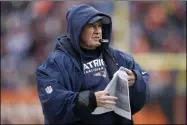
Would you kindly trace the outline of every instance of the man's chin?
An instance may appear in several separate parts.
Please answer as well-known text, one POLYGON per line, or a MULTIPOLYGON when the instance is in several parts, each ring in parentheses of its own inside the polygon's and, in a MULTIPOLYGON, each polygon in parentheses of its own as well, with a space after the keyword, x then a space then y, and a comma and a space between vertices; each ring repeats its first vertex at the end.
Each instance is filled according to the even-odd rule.
POLYGON ((97 44, 95 44, 89 47, 89 48, 93 50, 99 47, 100 45, 101 47, 101 43, 97 44))
POLYGON ((98 43, 93 45, 96 47, 97 47, 101 46, 101 43, 100 42, 96 42, 98 43))

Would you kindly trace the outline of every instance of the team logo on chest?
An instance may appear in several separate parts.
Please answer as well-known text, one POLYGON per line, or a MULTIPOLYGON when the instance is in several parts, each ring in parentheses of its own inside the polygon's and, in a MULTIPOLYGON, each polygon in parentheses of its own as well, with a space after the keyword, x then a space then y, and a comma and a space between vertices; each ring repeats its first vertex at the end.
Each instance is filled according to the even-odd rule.
POLYGON ((86 63, 84 63, 84 72, 85 74, 92 73, 96 73, 102 71, 106 70, 105 69, 105 67, 103 59, 99 58, 100 59, 96 59, 86 63))

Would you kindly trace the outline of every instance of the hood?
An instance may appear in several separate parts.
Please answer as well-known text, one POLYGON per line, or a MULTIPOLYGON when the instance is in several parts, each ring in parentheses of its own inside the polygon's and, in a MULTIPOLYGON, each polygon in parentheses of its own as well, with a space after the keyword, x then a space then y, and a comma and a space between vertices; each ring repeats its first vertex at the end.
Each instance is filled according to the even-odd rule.
POLYGON ((79 4, 81 5, 76 5, 69 9, 66 15, 67 29, 67 33, 69 37, 72 44, 76 50, 80 53, 82 53, 80 47, 80 42, 79 44, 80 39, 80 35, 85 25, 94 18, 98 16, 99 17, 104 16, 102 17, 106 17, 110 19, 110 23, 108 24, 102 24, 103 26, 103 30, 102 35, 103 39, 108 39, 110 43, 111 38, 111 34, 112 24, 111 17, 108 15, 97 10, 91 6, 83 4, 79 4))

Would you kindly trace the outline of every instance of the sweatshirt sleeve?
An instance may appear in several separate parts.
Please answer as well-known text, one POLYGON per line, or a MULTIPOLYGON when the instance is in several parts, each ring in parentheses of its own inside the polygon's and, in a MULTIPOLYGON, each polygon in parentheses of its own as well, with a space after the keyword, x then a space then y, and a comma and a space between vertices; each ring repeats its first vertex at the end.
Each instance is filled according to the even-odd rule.
POLYGON ((70 83, 68 83, 68 76, 66 71, 64 70, 65 68, 61 67, 63 68, 63 74, 60 72, 58 67, 56 63, 52 58, 44 63, 39 67, 36 70, 36 77, 38 94, 42 107, 45 120, 45 123, 55 124, 53 123, 71 123, 71 122, 79 120, 79 117, 76 116, 76 114, 89 113, 87 112, 82 112, 85 111, 94 110, 92 105, 90 106, 92 99, 92 103, 95 101, 93 97, 92 98, 90 97, 94 95, 90 92, 86 92, 82 98, 87 101, 79 101, 79 99, 83 92, 73 92, 70 86, 70 83), (73 113, 75 109, 76 113, 73 113), (80 108, 78 107, 83 106, 80 108), (79 105, 79 106, 76 105, 80 104, 79 105), (91 107, 90 109, 88 108, 91 107))
POLYGON ((131 106, 131 111, 132 115, 141 110, 148 100, 149 96, 148 82, 149 76, 148 72, 144 71, 140 66, 133 58, 131 55, 126 54, 119 51, 118 50, 119 56, 118 60, 120 60, 121 65, 129 69, 135 73, 136 78, 135 82, 133 86, 129 87, 130 100, 131 106))
POLYGON ((132 111, 131 109, 132 114, 134 114, 140 110, 141 110, 148 100, 149 96, 148 81, 149 76, 148 73, 143 70, 138 63, 136 63, 133 59, 132 64, 133 65, 131 70, 133 71, 136 76, 136 79, 134 85, 130 87, 130 96, 132 111))

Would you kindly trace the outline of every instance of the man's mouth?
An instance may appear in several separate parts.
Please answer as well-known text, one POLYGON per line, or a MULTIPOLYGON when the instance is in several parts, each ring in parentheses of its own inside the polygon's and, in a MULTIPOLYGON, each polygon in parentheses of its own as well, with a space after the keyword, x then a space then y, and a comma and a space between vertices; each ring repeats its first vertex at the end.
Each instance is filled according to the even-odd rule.
POLYGON ((102 38, 98 37, 94 37, 93 39, 97 41, 98 41, 102 38))

